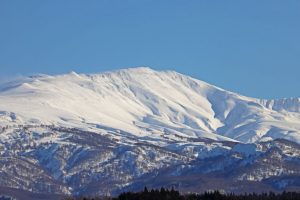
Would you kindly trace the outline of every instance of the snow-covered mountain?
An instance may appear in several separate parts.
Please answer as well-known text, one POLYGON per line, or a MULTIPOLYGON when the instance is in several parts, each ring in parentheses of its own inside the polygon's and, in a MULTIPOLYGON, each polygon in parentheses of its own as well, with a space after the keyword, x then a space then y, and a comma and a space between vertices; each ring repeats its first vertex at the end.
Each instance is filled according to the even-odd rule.
POLYGON ((300 99, 261 100, 243 96, 227 91, 173 71, 155 71, 148 68, 135 68, 91 75, 71 73, 57 76, 42 75, 29 77, 3 84, 0 91, 0 103, 1 125, 24 124, 36 125, 40 124, 91 129, 102 127, 108 127, 121 130, 138 137, 150 137, 157 138, 168 135, 173 136, 177 134, 184 137, 199 138, 203 137, 217 140, 228 141, 253 142, 282 138, 300 142, 300 99))
POLYGON ((171 71, 155 71, 149 68, 141 67, 97 74, 78 74, 74 72, 58 76, 39 75, 16 79, 0 85, 0 170, 0 184, 6 192, 8 188, 22 189, 35 192, 64 194, 69 193, 75 194, 118 193, 121 188, 138 189, 137 184, 150 185, 154 187, 161 185, 175 185, 185 191, 197 189, 180 185, 189 183, 198 177, 204 189, 215 189, 209 187, 213 179, 221 189, 232 190, 244 180, 254 190, 258 184, 251 186, 252 182, 259 182, 265 187, 285 188, 290 186, 299 188, 300 140, 300 98, 272 100, 257 99, 243 96, 214 86, 199 80, 171 71), (231 169, 230 184, 221 184, 224 177, 231 169), (267 163, 277 161, 270 167, 267 163), (209 174, 217 171, 219 176, 209 174), (181 182, 176 179, 180 177, 181 182))

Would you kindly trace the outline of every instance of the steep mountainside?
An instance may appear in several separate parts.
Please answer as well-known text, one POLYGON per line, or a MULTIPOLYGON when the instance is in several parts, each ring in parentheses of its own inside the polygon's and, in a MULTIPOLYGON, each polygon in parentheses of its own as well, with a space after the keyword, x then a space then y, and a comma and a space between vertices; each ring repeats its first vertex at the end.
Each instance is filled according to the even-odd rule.
POLYGON ((300 189, 300 98, 273 100, 255 99, 236 94, 173 71, 155 71, 148 68, 133 68, 98 74, 80 74, 72 73, 54 76, 40 75, 17 79, 0 85, 0 191, 22 190, 42 194, 116 194, 124 190, 139 190, 145 185, 152 187, 172 186, 184 192, 214 189, 222 189, 228 191, 296 190, 300 189))

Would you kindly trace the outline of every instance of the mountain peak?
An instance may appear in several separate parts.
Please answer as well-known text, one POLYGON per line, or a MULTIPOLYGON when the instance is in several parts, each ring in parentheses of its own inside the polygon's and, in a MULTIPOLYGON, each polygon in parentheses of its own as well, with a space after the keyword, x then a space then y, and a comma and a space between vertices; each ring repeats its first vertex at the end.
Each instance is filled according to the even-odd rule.
POLYGON ((155 71, 151 68, 146 66, 142 66, 138 67, 131 67, 126 69, 126 68, 122 70, 134 71, 137 72, 151 72, 155 71))
POLYGON ((146 74, 152 74, 158 72, 154 70, 149 67, 132 67, 130 68, 126 68, 113 71, 105 72, 109 74, 114 74, 116 73, 120 75, 123 74, 137 75, 146 74))
POLYGON ((82 76, 81 75, 74 71, 70 71, 69 73, 65 74, 65 76, 74 77, 78 78, 78 77, 82 76))
POLYGON ((74 71, 71 71, 67 74, 77 76, 79 75, 74 71))

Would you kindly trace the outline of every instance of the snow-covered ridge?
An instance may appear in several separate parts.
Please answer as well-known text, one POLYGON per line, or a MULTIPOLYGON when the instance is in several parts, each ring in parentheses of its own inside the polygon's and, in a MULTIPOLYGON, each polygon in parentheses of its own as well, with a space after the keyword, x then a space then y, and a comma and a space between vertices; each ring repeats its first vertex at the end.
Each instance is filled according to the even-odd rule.
POLYGON ((217 140, 248 142, 264 141, 277 138, 283 138, 300 142, 300 105, 299 98, 278 100, 263 100, 247 97, 227 91, 204 82, 173 71, 156 71, 146 67, 133 68, 95 74, 78 74, 74 72, 57 76, 43 75, 31 76, 16 80, 0 85, 0 126, 16 124, 49 124, 88 129, 98 127, 108 127, 121 130, 138 137, 148 137, 157 139, 165 137, 172 137, 176 140, 175 135, 185 138, 206 138, 217 140))
POLYGON ((264 100, 262 101, 264 105, 268 108, 278 111, 282 111, 285 110, 291 112, 300 112, 300 98, 283 98, 285 99, 268 100, 264 100))

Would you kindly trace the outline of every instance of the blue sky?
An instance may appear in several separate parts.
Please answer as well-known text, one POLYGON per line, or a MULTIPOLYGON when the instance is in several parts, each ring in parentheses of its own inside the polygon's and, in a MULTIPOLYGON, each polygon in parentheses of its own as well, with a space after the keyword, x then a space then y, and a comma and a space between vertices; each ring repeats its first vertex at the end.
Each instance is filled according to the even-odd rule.
POLYGON ((300 22, 300 1, 264 0, 241 1, 235 0, 224 1, 196 0, 82 0, 34 0, 0 0, 0 78, 37 73, 57 74, 72 71, 83 73, 92 73, 122 68, 141 66, 148 66, 157 70, 171 69, 248 96, 266 98, 300 97, 300 22))

